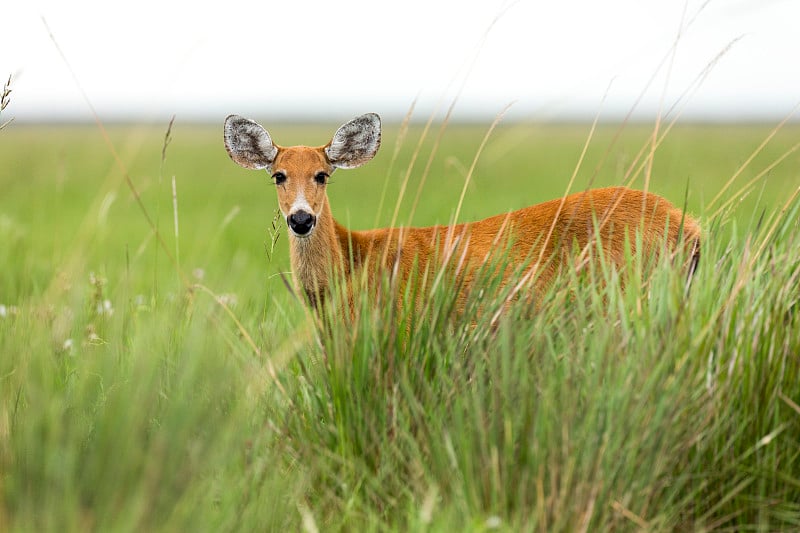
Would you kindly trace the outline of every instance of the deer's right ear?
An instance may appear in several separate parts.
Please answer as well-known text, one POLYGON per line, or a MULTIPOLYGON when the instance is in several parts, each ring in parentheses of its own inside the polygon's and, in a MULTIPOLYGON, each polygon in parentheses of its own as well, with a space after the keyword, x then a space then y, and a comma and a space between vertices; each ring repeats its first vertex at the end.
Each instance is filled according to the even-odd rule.
POLYGON ((225 119, 224 128, 224 141, 226 149, 231 159, 241 166, 250 169, 256 170, 265 169, 270 170, 279 150, 273 143, 267 131, 260 125, 253 121, 237 115, 230 115, 225 119))

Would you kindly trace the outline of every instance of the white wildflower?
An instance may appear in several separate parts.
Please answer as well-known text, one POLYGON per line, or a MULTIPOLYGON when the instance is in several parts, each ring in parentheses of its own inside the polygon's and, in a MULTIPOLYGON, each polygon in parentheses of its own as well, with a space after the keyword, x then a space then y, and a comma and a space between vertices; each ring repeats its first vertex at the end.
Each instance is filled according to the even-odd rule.
POLYGON ((101 316, 112 316, 114 312, 114 309, 110 300, 106 299, 101 303, 97 303, 97 314, 101 316))
POLYGON ((88 328, 86 334, 86 343, 93 345, 98 345, 104 343, 103 339, 92 329, 94 328, 88 328))
POLYGON ((204 279, 205 273, 204 269, 197 267, 192 271, 193 277, 199 281, 201 281, 204 279))
POLYGON ((218 300, 220 303, 229 307, 235 306, 237 304, 238 300, 236 295, 232 293, 226 293, 228 294, 223 294, 218 297, 218 300))
POLYGON ((487 518, 484 525, 486 529, 499 529, 502 525, 502 519, 498 516, 494 515, 487 518))

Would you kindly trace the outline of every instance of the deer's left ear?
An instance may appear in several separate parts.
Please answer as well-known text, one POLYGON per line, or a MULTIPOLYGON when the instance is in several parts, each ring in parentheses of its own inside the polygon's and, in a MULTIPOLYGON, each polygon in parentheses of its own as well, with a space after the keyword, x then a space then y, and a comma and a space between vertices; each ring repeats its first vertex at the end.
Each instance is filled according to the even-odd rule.
POLYGON ((349 169, 359 167, 373 158, 380 147, 381 135, 381 126, 380 117, 374 113, 369 113, 358 117, 341 126, 336 132, 330 142, 325 148, 326 155, 330 163, 337 168, 349 169))

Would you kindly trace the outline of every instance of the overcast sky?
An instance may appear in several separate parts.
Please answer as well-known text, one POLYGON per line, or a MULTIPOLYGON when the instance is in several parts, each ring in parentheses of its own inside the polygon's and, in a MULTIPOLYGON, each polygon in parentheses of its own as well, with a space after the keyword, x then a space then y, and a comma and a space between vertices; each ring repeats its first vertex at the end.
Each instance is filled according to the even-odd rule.
POLYGON ((635 106, 638 117, 647 119, 677 103, 686 119, 781 119, 800 101, 800 0, 406 0, 387 3, 379 0, 178 2, 146 0, 118 3, 107 0, 15 0, 4 4, 0 20, 0 78, 12 74, 12 102, 1 117, 19 120, 92 119, 83 91, 103 120, 126 119, 161 121, 176 113, 181 119, 219 120, 233 112, 265 120, 272 118, 342 120, 372 110, 388 118, 400 118, 416 99, 418 119, 439 108, 441 114, 458 94, 454 118, 490 120, 510 102, 517 118, 545 120, 592 118, 602 108, 602 117, 619 118, 635 106))

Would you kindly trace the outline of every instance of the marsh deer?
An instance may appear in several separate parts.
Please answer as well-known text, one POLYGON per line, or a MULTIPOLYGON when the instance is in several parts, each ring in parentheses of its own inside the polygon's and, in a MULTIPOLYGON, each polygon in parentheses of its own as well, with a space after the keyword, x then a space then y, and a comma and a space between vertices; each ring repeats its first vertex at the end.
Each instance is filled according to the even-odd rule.
POLYGON ((639 242, 641 256, 650 257, 677 252, 685 259, 691 273, 699 256, 700 229, 697 222, 660 196, 623 187, 594 189, 469 223, 418 228, 387 228, 351 232, 333 218, 326 191, 327 182, 334 170, 356 168, 370 161, 379 149, 381 137, 380 117, 375 114, 364 114, 341 126, 328 144, 318 147, 297 146, 285 147, 275 144, 266 130, 255 122, 236 115, 227 116, 224 126, 224 142, 230 158, 247 169, 263 169, 270 173, 276 186, 280 209, 288 225, 291 267, 296 281, 314 307, 322 302, 335 275, 347 280, 360 273, 366 276, 368 285, 388 271, 406 282, 414 273, 437 267, 456 250, 458 269, 467 279, 460 286, 469 288, 473 271, 490 259, 493 251, 505 247, 511 261, 527 262, 526 271, 534 294, 544 289, 564 266, 588 262, 584 252, 597 242, 603 258, 619 269, 623 267, 629 255, 639 242))

